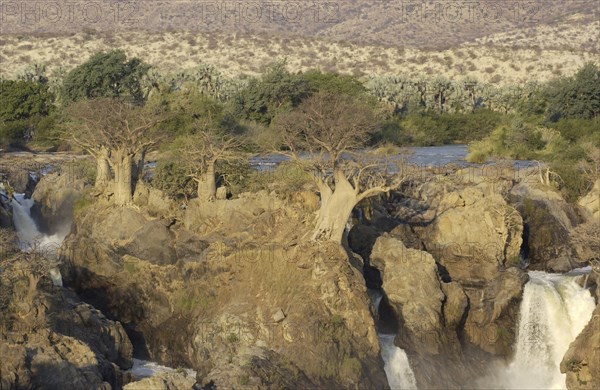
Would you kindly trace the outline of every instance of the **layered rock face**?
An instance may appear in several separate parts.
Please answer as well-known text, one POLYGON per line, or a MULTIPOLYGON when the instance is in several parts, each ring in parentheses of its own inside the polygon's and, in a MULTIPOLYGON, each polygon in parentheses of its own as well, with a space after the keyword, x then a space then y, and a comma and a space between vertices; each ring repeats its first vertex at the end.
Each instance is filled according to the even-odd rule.
POLYGON ((0 334, 0 388, 7 389, 36 388, 41 389, 75 388, 80 389, 119 389, 132 378, 122 371, 132 366, 132 345, 121 324, 108 319, 101 313, 89 305, 81 302, 75 294, 63 288, 54 286, 45 278, 38 283, 36 288, 25 296, 15 289, 27 283, 24 278, 23 283, 16 283, 8 302, 2 309, 3 316, 0 334))
POLYGON ((185 213, 166 218, 154 217, 135 207, 112 207, 99 203, 92 205, 76 214, 72 233, 65 242, 62 255, 64 281, 88 301, 125 325, 135 345, 150 359, 172 367, 182 366, 196 369, 201 384, 213 381, 217 387, 235 387, 245 384, 276 387, 379 388, 388 387, 360 265, 338 245, 309 243, 306 238, 312 227, 309 222, 303 221, 305 210, 284 204, 282 200, 263 192, 232 201, 217 201, 213 203, 190 203, 185 213))

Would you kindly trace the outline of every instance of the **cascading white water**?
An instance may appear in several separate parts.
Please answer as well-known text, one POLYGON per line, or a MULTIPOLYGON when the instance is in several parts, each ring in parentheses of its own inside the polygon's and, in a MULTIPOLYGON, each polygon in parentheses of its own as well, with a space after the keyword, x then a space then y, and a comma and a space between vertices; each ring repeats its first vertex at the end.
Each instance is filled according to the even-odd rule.
MULTIPOLYGON (((30 214, 31 207, 35 204, 32 199, 26 199, 24 194, 14 194, 14 198, 12 202, 13 220, 17 234, 21 250, 26 252, 33 251, 40 252, 49 257, 56 254, 57 250, 65 237, 57 234, 49 236, 40 232, 30 214)), ((62 279, 58 269, 55 268, 50 271, 50 275, 55 285, 62 286, 62 279)))
MULTIPOLYGON (((384 368, 389 386, 393 390, 417 389, 415 376, 405 351, 394 344, 395 334, 379 334, 379 339, 382 359, 384 360, 384 368)), ((381 292, 377 290, 368 289, 368 294, 375 308, 375 317, 378 317, 379 306, 382 300, 383 296, 381 292)))
POLYGON ((417 388, 415 376, 409 362, 408 357, 405 351, 394 344, 395 335, 391 334, 387 335, 383 334, 379 334, 380 345, 381 351, 381 355, 384 361, 384 368, 390 389, 395 390, 415 389, 417 388))
POLYGON ((559 365, 570 344, 584 328, 591 318, 595 306, 595 302, 589 291, 579 285, 573 275, 550 274, 538 271, 529 272, 530 280, 525 286, 520 312, 518 334, 514 359, 508 366, 500 369, 490 377, 486 377, 478 383, 478 387, 500 389, 566 389, 565 375, 560 373, 559 365))

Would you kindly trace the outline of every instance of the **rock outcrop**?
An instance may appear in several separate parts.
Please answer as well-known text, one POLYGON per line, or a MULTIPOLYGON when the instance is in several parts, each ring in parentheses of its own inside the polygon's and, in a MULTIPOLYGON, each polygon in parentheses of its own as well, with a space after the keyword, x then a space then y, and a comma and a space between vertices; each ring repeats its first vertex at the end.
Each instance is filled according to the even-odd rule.
POLYGON ((566 383, 568 389, 596 389, 600 388, 600 305, 597 305, 592 318, 583 330, 571 344, 561 363, 560 368, 561 372, 567 374, 566 383))
POLYGON ((457 177, 427 176, 413 181, 403 192, 404 197, 392 196, 392 202, 373 206, 372 218, 368 226, 354 226, 348 237, 349 246, 364 258, 376 271, 365 272, 366 281, 376 284, 377 279, 372 277, 380 274, 381 286, 387 296, 382 302, 388 302, 397 318, 397 345, 406 350, 416 375, 418 385, 428 388, 462 387, 469 384, 485 361, 491 361, 497 356, 506 358, 511 355, 516 335, 519 305, 528 274, 519 269, 523 230, 523 221, 519 212, 506 201, 508 194, 514 184, 511 178, 498 177, 491 181, 481 177, 463 177, 464 173, 458 172, 457 177))
POLYGON ((600 220, 600 179, 597 179, 591 191, 583 197, 579 199, 578 203, 585 211, 585 217, 589 220, 600 220))
POLYGON ((508 205, 501 195, 490 191, 490 186, 478 185, 441 195, 435 216, 431 223, 417 231, 425 250, 429 251, 444 268, 452 280, 469 284, 488 282, 501 270, 512 265, 518 264, 522 238, 522 220, 518 212, 508 205))
POLYGON ((18 272, 13 274, 20 282, 4 273, 3 280, 2 323, 0 327, 0 388, 5 389, 36 388, 41 389, 75 388, 80 389, 118 389, 130 379, 124 371, 132 366, 132 345, 121 324, 110 320, 97 310, 89 305, 81 302, 75 294, 61 287, 53 286, 49 279, 44 277, 36 284, 31 277, 18 272), (28 292, 21 291, 24 287, 28 292))
POLYGON ((31 198, 37 202, 31 209, 31 215, 37 221, 41 231, 48 234, 56 234, 64 236, 70 231, 74 207, 75 202, 81 197, 86 186, 85 180, 67 172, 50 173, 42 177, 36 186, 31 198))
POLYGON ((458 388, 476 374, 470 367, 462 353, 459 336, 466 313, 468 299, 459 283, 445 283, 440 280, 437 265, 430 253, 405 247, 400 240, 386 233, 377 239, 371 254, 371 264, 380 270, 388 302, 397 318, 398 328, 395 344, 406 351, 410 358, 420 388, 458 388), (431 375, 434 370, 436 375, 431 375))
POLYGON ((561 195, 552 190, 540 188, 538 184, 524 181, 513 188, 510 193, 511 201, 523 217, 524 223, 524 255, 529 262, 529 269, 551 272, 566 272, 581 266, 578 262, 577 254, 572 245, 570 234, 574 227, 581 223, 582 219, 575 208, 564 200, 561 195))
POLYGON ((291 387, 295 384, 304 384, 308 387, 344 388, 387 388, 374 322, 369 307, 361 266, 338 245, 310 243, 305 239, 311 230, 310 222, 303 221, 305 214, 300 204, 297 210, 272 195, 266 193, 204 204, 190 203, 184 215, 176 215, 173 220, 154 217, 135 207, 113 207, 99 203, 90 205, 75 216, 72 233, 66 240, 62 255, 64 281, 85 299, 124 324, 138 350, 149 359, 171 367, 189 367, 197 371, 203 385, 213 381, 218 388, 250 383, 259 386, 291 387))

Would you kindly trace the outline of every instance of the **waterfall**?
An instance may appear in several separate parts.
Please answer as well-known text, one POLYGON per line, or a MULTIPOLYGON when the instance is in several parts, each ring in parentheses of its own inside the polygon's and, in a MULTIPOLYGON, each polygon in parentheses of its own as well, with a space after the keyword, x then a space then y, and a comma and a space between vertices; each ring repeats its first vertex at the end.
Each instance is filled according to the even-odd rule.
MULTIPOLYGON (((51 258, 55 256, 57 251, 65 237, 57 234, 49 236, 44 234, 39 231, 35 222, 31 216, 30 211, 35 202, 31 199, 26 199, 24 194, 14 194, 14 198, 12 203, 13 217, 13 221, 21 250, 26 252, 35 251, 41 253, 46 257, 51 258)), ((62 286, 62 279, 58 268, 50 269, 50 275, 55 285, 62 286)))
MULTIPOLYGON (((384 368, 389 386, 393 390, 417 389, 416 380, 407 355, 404 350, 398 347, 394 344, 395 334, 380 334, 378 333, 382 359, 384 360, 384 368)), ((382 300, 383 296, 382 292, 377 290, 368 289, 367 292, 375 308, 375 319, 378 319, 379 306, 382 300)))
POLYGON ((577 282, 577 277, 572 274, 550 274, 539 271, 529 272, 530 280, 525 286, 523 298, 520 309, 518 332, 515 354, 512 362, 506 367, 501 368, 493 375, 482 380, 478 385, 487 388, 520 389, 566 389, 565 375, 560 373, 559 366, 570 344, 584 328, 591 318, 595 306, 595 302, 589 291, 581 287, 577 282))
POLYGON ((394 340, 396 335, 392 334, 389 335, 381 334, 379 336, 381 352, 381 355, 384 361, 384 368, 389 385, 392 390, 417 389, 416 380, 408 359, 406 352, 394 344, 394 340))

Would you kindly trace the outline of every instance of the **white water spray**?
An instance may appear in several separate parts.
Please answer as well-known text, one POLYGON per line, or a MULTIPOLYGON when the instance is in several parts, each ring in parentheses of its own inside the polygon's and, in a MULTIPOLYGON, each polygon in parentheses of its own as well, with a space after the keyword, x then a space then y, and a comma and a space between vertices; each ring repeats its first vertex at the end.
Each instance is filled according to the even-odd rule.
MULTIPOLYGON (((417 388, 415 376, 405 351, 394 344, 395 334, 379 334, 379 339, 382 359, 384 360, 384 368, 389 385, 392 390, 405 390, 417 388)), ((379 306, 383 297, 381 291, 368 289, 367 291, 375 308, 375 317, 378 318, 379 306)))
POLYGON ((477 387, 500 389, 566 389, 565 375, 560 373, 560 364, 570 344, 584 328, 591 318, 595 306, 595 302, 589 291, 581 287, 576 281, 576 276, 544 273, 539 271, 529 272, 530 280, 525 286, 520 312, 518 335, 514 359, 508 366, 499 370, 492 376, 481 380, 477 387))
MULTIPOLYGON (((24 194, 14 194, 14 200, 12 201, 13 219, 19 242, 20 249, 25 252, 34 251, 42 253, 45 257, 52 257, 57 251, 65 237, 64 235, 46 235, 40 232, 30 214, 31 208, 34 204, 33 199, 26 199, 24 194)), ((62 278, 58 269, 54 267, 50 272, 51 279, 55 285, 62 286, 62 278)))
POLYGON ((394 344, 394 340, 396 335, 392 334, 386 335, 381 333, 379 336, 381 351, 381 355, 384 361, 384 367, 390 388, 393 390, 417 389, 415 376, 409 362, 408 357, 405 351, 394 344))

